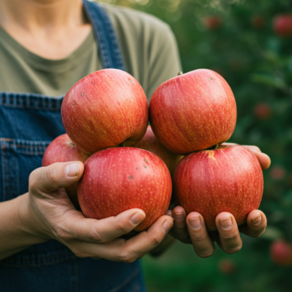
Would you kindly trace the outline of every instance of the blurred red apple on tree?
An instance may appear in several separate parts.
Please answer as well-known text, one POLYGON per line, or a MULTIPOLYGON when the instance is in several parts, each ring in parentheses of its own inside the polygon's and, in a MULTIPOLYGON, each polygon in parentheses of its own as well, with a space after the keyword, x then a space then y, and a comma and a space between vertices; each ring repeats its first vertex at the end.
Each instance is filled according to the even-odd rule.
POLYGON ((102 150, 92 155, 86 162, 83 176, 78 187, 78 200, 82 211, 86 217, 100 219, 117 215, 126 210, 134 208, 140 208, 145 212, 146 216, 145 220, 134 230, 138 231, 145 230, 151 225, 161 216, 165 214, 169 206, 172 192, 172 186, 171 177, 168 169, 164 162, 156 155, 143 149, 128 147, 118 147, 102 150))
POLYGON ((272 112, 271 108, 268 104, 264 103, 258 103, 254 108, 254 113, 257 118, 262 120, 266 120, 266 119, 270 118, 272 112))
POLYGON ((256 16, 253 16, 251 21, 254 28, 260 29, 264 27, 265 25, 265 20, 262 16, 258 15, 254 15, 256 16))
POLYGON ((178 204, 185 208, 188 214, 193 211, 199 212, 203 216, 208 230, 216 230, 215 219, 218 214, 222 212, 230 212, 235 218, 238 225, 244 224, 247 216, 251 211, 258 208, 262 199, 263 189, 263 173, 259 162, 255 155, 243 146, 236 145, 234 146, 220 146, 215 150, 208 150, 196 152, 188 155, 182 159, 176 168, 173 177, 173 181, 174 195, 178 204))
POLYGON ((175 154, 171 152, 162 145, 155 136, 151 128, 151 126, 148 126, 147 130, 142 140, 135 145, 133 146, 135 147, 147 150, 155 154, 161 158, 164 161, 168 168, 172 175, 176 167, 179 162, 183 157, 183 156, 175 154))
POLYGON ((280 180, 284 178, 286 174, 286 173, 285 169, 282 166, 276 165, 271 168, 270 173, 271 177, 275 180, 280 180))
POLYGON ((234 96, 230 87, 223 77, 211 70, 205 69, 199 69, 175 77, 161 84, 152 95, 149 106, 150 118, 151 127, 155 135, 164 147, 176 154, 187 154, 198 150, 202 150, 226 141, 230 138, 235 128, 237 115, 236 104, 234 96))
POLYGON ((222 23, 222 19, 218 16, 207 16, 202 19, 202 22, 205 27, 206 28, 210 30, 217 29, 217 28, 221 27, 222 23))
POLYGON ((231 274, 236 271, 235 266, 235 265, 233 261, 229 259, 223 259, 219 261, 218 266, 218 267, 220 271, 221 272, 225 274, 231 274))
MULTIPOLYGON (((47 166, 57 162, 61 162, 80 161, 84 163, 87 159, 90 156, 79 149, 76 146, 70 139, 67 134, 63 134, 54 139, 49 145, 46 150, 44 154, 42 162, 42 166, 47 166)), ((78 183, 76 183, 66 188, 67 193, 72 202, 77 209, 79 209, 79 206, 77 196, 77 191, 78 183)))
POLYGON ((284 240, 280 239, 274 241, 271 246, 270 249, 270 255, 273 262, 280 266, 291 266, 292 264, 292 244, 284 240))
POLYGON ((67 134, 80 150, 86 153, 91 154, 102 149, 113 147, 123 144, 125 146, 132 146, 142 139, 146 131, 148 120, 148 106, 146 96, 141 86, 136 79, 124 71, 115 69, 103 69, 90 74, 79 81, 68 91, 62 103, 61 113, 64 126, 67 134))
POLYGON ((288 37, 292 36, 292 14, 280 14, 282 15, 277 15, 274 19, 273 24, 273 28, 276 34, 282 37, 288 37))

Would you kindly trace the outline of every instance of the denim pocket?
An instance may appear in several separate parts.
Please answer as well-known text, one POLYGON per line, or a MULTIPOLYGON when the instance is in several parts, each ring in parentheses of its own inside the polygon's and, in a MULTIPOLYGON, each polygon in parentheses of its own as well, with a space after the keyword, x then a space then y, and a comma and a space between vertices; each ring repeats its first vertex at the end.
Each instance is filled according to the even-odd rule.
POLYGON ((0 141, 1 146, 0 150, 1 172, 1 179, 2 181, 0 191, 0 201, 7 201, 27 192, 28 190, 28 181, 30 173, 36 168, 41 167, 43 154, 50 142, 48 141, 34 141, 14 139, 5 138, 1 138, 0 141))

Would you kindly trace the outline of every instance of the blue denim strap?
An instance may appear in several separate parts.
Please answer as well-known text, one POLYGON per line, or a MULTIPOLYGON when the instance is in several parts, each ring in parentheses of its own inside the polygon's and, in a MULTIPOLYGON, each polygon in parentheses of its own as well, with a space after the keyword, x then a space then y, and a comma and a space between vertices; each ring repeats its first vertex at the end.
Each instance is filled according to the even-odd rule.
POLYGON ((125 70, 124 64, 121 52, 117 38, 113 26, 109 17, 102 7, 96 3, 85 0, 83 2, 83 6, 93 28, 94 34, 96 38, 98 43, 101 61, 104 68, 113 68, 123 70, 125 70))

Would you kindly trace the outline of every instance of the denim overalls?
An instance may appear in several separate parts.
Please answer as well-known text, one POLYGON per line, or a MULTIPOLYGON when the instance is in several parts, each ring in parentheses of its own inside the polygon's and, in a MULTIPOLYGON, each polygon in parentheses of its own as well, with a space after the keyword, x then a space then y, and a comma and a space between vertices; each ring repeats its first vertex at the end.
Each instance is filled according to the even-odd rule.
MULTIPOLYGON (((140 269, 139 260, 132 264, 119 263, 102 260, 94 260, 90 258, 83 259, 77 258, 67 247, 56 241, 52 240, 45 243, 35 245, 21 252, 0 261, 0 292, 24 291, 33 292, 71 292, 89 292, 93 291, 98 292, 130 292, 145 291, 140 269)), ((43 153, 50 142, 59 135, 65 133, 62 123, 60 112, 62 98, 51 97, 30 93, 16 93, 0 92, 0 139, 1 143, 0 154, 0 201, 10 200, 28 191, 28 177, 33 170, 41 166, 43 153)), ((84 0, 84 9, 92 25, 98 45, 103 68, 111 68, 124 69, 122 56, 115 33, 110 20, 104 9, 95 3, 84 0)))

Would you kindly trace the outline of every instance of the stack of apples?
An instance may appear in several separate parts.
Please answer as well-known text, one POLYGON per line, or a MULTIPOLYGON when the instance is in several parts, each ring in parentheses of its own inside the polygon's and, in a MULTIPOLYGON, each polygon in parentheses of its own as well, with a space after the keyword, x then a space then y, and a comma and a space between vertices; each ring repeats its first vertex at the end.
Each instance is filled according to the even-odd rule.
POLYGON ((147 217, 135 230, 145 230, 167 211, 173 193, 177 203, 184 207, 188 213, 195 211, 202 213, 209 231, 216 229, 215 216, 224 211, 232 213, 239 224, 244 224, 248 212, 259 207, 263 191, 263 177, 261 167, 255 155, 242 146, 221 144, 230 138, 236 125, 236 103, 232 91, 226 81, 214 71, 201 69, 177 76, 165 82, 158 87, 151 98, 149 108, 145 94, 139 83, 130 75, 124 71, 113 69, 104 69, 90 74, 75 84, 67 93, 62 104, 62 120, 67 134, 58 137, 48 146, 43 159, 43 167, 55 162, 80 161, 86 163, 83 176, 79 183, 67 189, 68 194, 75 206, 81 209, 86 217, 100 219, 118 214, 128 209, 137 208, 143 209, 147 217))

